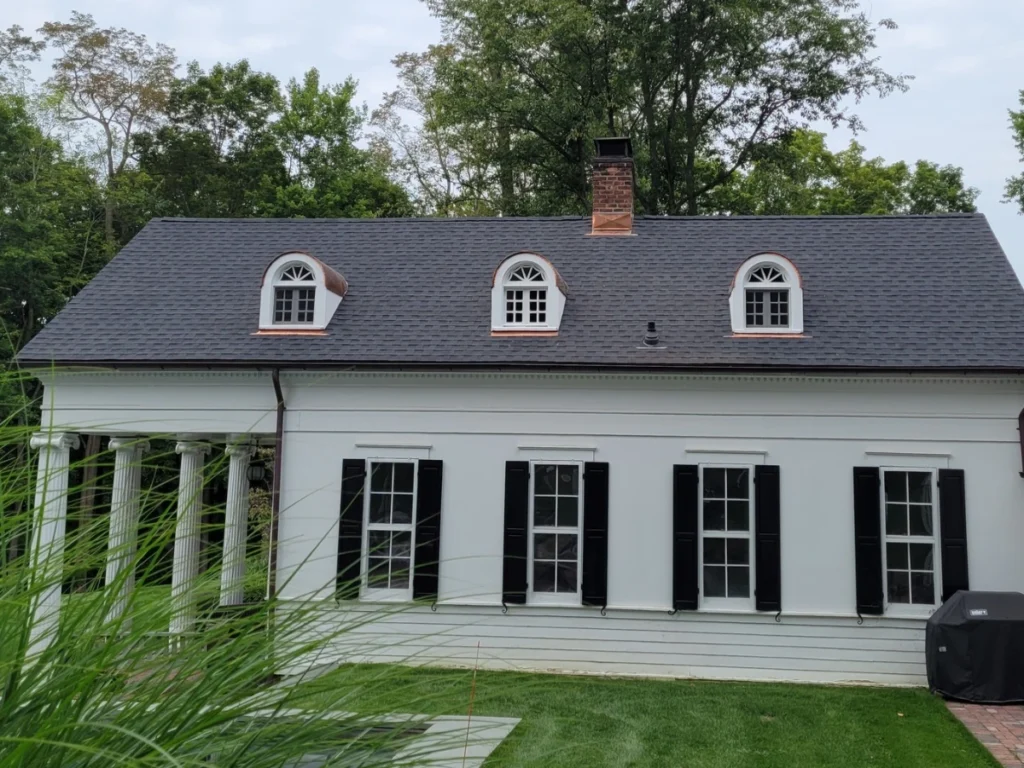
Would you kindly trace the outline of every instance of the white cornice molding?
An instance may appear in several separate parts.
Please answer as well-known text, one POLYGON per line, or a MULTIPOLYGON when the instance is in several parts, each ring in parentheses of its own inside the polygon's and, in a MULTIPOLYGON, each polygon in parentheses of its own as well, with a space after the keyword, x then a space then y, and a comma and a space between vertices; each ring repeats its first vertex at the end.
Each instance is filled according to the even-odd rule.
MULTIPOLYGON (((1024 374, 962 373, 866 373, 834 374, 787 372, 782 373, 720 372, 686 372, 504 371, 362 370, 294 369, 282 368, 282 381, 310 380, 331 383, 341 380, 364 381, 396 381, 441 380, 524 382, 551 381, 577 381, 693 383, 715 385, 726 383, 765 384, 818 384, 856 386, 894 385, 911 387, 933 385, 1005 386, 1011 385, 1024 387, 1024 374)), ((112 379, 173 380, 190 380, 208 383, 249 381, 263 383, 271 379, 271 370, 242 369, 238 370, 194 370, 169 368, 165 370, 97 369, 82 370, 64 369, 49 372, 51 382, 102 380, 106 383, 112 379)))

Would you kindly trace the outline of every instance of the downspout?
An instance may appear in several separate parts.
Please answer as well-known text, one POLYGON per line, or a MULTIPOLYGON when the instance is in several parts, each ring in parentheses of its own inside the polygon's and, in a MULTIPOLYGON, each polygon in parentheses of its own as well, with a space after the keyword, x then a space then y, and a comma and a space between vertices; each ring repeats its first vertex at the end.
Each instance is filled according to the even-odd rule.
POLYGON ((280 369, 275 367, 272 371, 272 379, 276 400, 276 420, 275 443, 270 530, 270 542, 268 584, 267 595, 268 600, 274 597, 276 589, 276 578, 280 500, 281 473, 283 449, 283 425, 285 409, 284 398, 280 383, 280 369))

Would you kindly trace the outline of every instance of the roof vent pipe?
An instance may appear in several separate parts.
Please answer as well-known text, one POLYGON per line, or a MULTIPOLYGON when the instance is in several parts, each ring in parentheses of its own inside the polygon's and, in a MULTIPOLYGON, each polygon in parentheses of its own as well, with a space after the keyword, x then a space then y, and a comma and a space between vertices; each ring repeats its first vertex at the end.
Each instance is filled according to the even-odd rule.
POLYGON ((647 324, 647 330, 643 340, 643 345, 650 347, 656 347, 659 343, 659 337, 656 329, 656 325, 655 321, 649 321, 647 324))

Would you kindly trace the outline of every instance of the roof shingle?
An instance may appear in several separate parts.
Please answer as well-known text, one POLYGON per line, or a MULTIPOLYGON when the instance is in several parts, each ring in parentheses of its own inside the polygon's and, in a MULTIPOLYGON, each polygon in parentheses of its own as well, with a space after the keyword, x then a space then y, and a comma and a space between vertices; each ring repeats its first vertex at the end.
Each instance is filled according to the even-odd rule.
POLYGON ((983 215, 909 217, 767 217, 637 218, 632 237, 591 237, 589 218, 322 220, 154 220, 21 352, 22 364, 139 365, 378 365, 496 367, 705 368, 1024 369, 1024 292, 983 215), (278 254, 292 249, 308 252, 344 275, 351 287, 323 337, 257 336, 260 279, 265 268, 278 254), (557 338, 497 338, 490 335, 490 279, 500 260, 517 251, 533 251, 550 259, 568 285, 568 301, 557 338), (784 254, 796 265, 804 281, 804 338, 733 338, 727 298, 736 269, 750 256, 767 251, 784 254), (641 342, 647 320, 656 320, 664 350, 643 349, 641 342))

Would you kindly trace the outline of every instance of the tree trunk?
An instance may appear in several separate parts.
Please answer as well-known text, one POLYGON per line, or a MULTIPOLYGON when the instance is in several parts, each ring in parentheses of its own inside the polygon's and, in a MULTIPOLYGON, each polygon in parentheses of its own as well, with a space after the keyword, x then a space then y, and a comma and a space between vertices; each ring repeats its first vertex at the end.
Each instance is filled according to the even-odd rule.
POLYGON ((113 245, 115 241, 114 230, 114 203, 110 195, 110 191, 108 190, 104 200, 104 227, 105 239, 108 245, 113 245))

